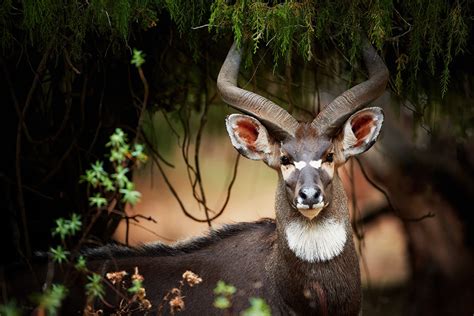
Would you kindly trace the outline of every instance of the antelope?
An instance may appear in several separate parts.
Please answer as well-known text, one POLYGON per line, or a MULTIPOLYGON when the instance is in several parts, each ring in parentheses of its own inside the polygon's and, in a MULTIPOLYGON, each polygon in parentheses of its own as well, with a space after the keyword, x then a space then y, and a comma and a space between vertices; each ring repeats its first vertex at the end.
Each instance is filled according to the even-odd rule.
MULTIPOLYGON (((369 74, 369 79, 344 92, 330 103, 310 122, 299 122, 286 111, 265 97, 238 87, 237 82, 242 52, 234 43, 231 47, 218 75, 217 86, 223 101, 244 114, 231 114, 225 119, 226 128, 233 146, 244 157, 254 160, 261 160, 279 173, 275 201, 275 220, 265 219, 254 222, 231 225, 212 231, 206 236, 169 246, 157 243, 131 248, 120 246, 105 246, 88 252, 89 264, 100 273, 121 270, 131 271, 137 266, 144 277, 144 286, 153 305, 158 307, 166 292, 174 287, 184 271, 190 270, 202 277, 203 283, 186 291, 184 315, 210 315, 220 313, 213 306, 213 290, 219 279, 234 285, 238 290, 232 299, 232 312, 240 312, 249 306, 248 297, 262 297, 272 309, 272 315, 357 315, 361 309, 361 285, 358 259, 352 237, 347 198, 337 171, 350 157, 364 152, 372 146, 378 137, 384 117, 381 107, 364 107, 383 93, 388 79, 388 70, 374 48, 366 40, 362 55, 369 74)), ((69 297, 65 305, 68 315, 81 310, 78 297, 69 297)))

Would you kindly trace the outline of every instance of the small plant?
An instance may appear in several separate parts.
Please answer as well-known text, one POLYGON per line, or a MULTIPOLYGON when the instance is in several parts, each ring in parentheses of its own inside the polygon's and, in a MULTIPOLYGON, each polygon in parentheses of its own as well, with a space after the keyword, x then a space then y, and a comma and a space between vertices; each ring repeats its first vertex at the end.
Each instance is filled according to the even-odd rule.
MULTIPOLYGON (((106 274, 106 278, 112 285, 116 287, 117 291, 121 294, 122 298, 119 304, 116 308, 113 314, 117 316, 125 315, 129 315, 137 312, 146 313, 151 309, 152 305, 150 301, 146 297, 146 291, 143 285, 144 278, 139 272, 138 267, 135 267, 134 272, 129 279, 126 277, 130 274, 125 271, 110 272, 106 274)), ((93 293, 100 289, 103 289, 103 278, 97 275, 90 283, 90 294, 95 294, 95 296, 103 299, 103 293, 93 293)), ((101 310, 95 310, 90 299, 83 314, 88 315, 97 315, 104 312, 101 310)))
POLYGON ((184 295, 182 295, 183 289, 186 284, 190 287, 194 287, 202 282, 202 278, 201 278, 196 274, 188 270, 183 273, 182 278, 179 282, 178 287, 173 288, 164 296, 160 305, 158 309, 158 315, 162 315, 163 310, 165 302, 169 302, 170 311, 172 315, 185 309, 184 295))
POLYGON ((245 310, 243 311, 242 316, 271 316, 271 310, 269 306, 265 301, 264 299, 260 298, 251 297, 249 300, 251 306, 245 310))
POLYGON ((223 281, 219 280, 215 288, 214 289, 214 293, 216 296, 214 302, 214 307, 225 310, 231 308, 232 304, 232 297, 234 293, 235 295, 236 289, 233 285, 227 284, 223 281))
POLYGON ((145 61, 145 54, 141 51, 134 48, 132 57, 131 64, 135 65, 137 68, 142 66, 145 61))
POLYGON ((55 236, 55 235, 59 235, 62 241, 64 241, 66 237, 75 235, 76 233, 80 231, 82 224, 81 220, 81 216, 75 213, 73 213, 71 219, 67 220, 63 218, 60 218, 56 220, 56 227, 53 231, 52 235, 55 236))
POLYGON ((33 299, 38 305, 37 310, 39 315, 45 314, 45 311, 47 311, 47 315, 53 315, 51 316, 57 315, 62 302, 68 293, 68 289, 64 285, 60 284, 52 284, 50 288, 41 294, 34 295, 33 299))
MULTIPOLYGON (((95 161, 79 181, 88 183, 94 192, 90 194, 89 205, 95 209, 97 215, 103 210, 113 211, 118 201, 135 205, 140 198, 140 193, 134 190, 134 186, 127 175, 132 165, 145 162, 147 157, 144 153, 144 148, 141 144, 128 145, 127 136, 119 127, 111 136, 106 146, 110 148, 109 160, 112 166, 110 174, 107 172, 103 161, 95 161)), ((50 248, 49 253, 53 262, 63 265, 68 265, 81 273, 87 274, 87 282, 84 287, 89 302, 84 310, 84 315, 98 315, 102 311, 93 309, 93 300, 98 299, 103 300, 105 295, 104 278, 100 275, 87 270, 87 263, 85 257, 76 253, 72 253, 68 249, 68 238, 72 237, 82 230, 83 224, 80 215, 73 213, 69 219, 63 218, 58 218, 52 232, 53 237, 60 237, 61 244, 50 248)), ((34 297, 39 309, 47 312, 54 316, 68 292, 66 286, 59 284, 53 284, 50 288, 34 297)), ((143 278, 138 273, 138 268, 132 276, 132 285, 124 291, 126 296, 129 292, 132 296, 127 303, 120 306, 117 311, 122 310, 134 302, 138 301, 141 308, 147 309, 152 306, 145 298, 145 292, 141 282, 143 278)), ((5 305, 10 315, 13 307, 5 305)), ((85 231, 83 237, 89 232, 85 231)), ((116 315, 125 315, 120 313, 116 315)))
POLYGON ((89 301, 94 299, 96 298, 103 299, 105 292, 102 282, 102 277, 95 273, 90 274, 87 278, 89 282, 88 282, 85 287, 87 296, 89 301))
POLYGON ((133 182, 129 179, 128 174, 132 165, 143 163, 147 160, 147 156, 144 152, 144 147, 140 144, 135 144, 132 146, 128 143, 127 136, 119 127, 111 136, 106 146, 110 148, 109 161, 112 165, 111 172, 107 172, 103 161, 97 161, 85 172, 80 181, 89 184, 95 192, 89 198, 89 205, 98 209, 107 209, 111 206, 115 206, 116 202, 120 201, 134 206, 139 200, 141 196, 140 192, 135 190, 133 182))
POLYGON ((12 300, 13 301, 10 301, 5 304, 0 305, 0 315, 7 316, 19 316, 21 315, 21 311, 19 307, 17 306, 16 302, 12 300))
MULTIPOLYGON (((232 303, 232 299, 237 290, 233 285, 225 283, 224 281, 220 280, 216 285, 214 289, 214 293, 216 296, 214 302, 214 307, 219 309, 224 310, 229 314, 231 314, 232 303)), ((271 316, 271 310, 267 303, 266 303, 264 299, 260 298, 251 297, 249 300, 251 306, 245 310, 240 314, 243 316, 271 316)))
POLYGON ((61 245, 60 245, 55 248, 50 248, 50 252, 53 260, 54 261, 60 264, 67 261, 67 256, 71 253, 63 248, 61 245))

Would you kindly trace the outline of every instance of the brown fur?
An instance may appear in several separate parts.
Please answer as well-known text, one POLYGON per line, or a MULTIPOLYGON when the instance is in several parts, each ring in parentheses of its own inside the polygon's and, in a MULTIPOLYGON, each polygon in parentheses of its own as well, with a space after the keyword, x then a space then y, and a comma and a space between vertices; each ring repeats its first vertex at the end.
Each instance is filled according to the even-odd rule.
MULTIPOLYGON (((211 233, 208 237, 199 238, 175 247, 159 244, 133 248, 111 245, 87 251, 88 268, 101 274, 124 270, 131 274, 136 266, 144 278, 144 285, 148 298, 154 306, 150 314, 155 314, 166 293, 177 286, 184 271, 190 270, 196 273, 203 279, 202 283, 193 287, 184 287, 185 310, 179 315, 224 315, 225 313, 213 307, 214 295, 213 290, 220 279, 232 284, 238 289, 232 300, 232 312, 237 313, 249 307, 248 298, 253 297, 262 297, 272 309, 272 315, 312 315, 329 313, 331 315, 355 315, 359 309, 360 296, 351 294, 359 287, 348 288, 347 283, 353 282, 345 271, 354 269, 352 260, 347 260, 347 256, 339 256, 334 263, 320 265, 303 263, 294 256, 280 236, 274 221, 267 219, 256 222, 232 225, 211 233), (327 302, 321 305, 320 294, 306 298, 305 290, 313 291, 312 285, 316 282, 320 285, 320 290, 327 294, 327 302), (358 298, 354 302, 352 297, 358 298)), ((61 315, 80 315, 85 303, 83 278, 77 278, 70 286, 71 291, 63 305, 61 315)), ((22 273, 10 282, 17 294, 24 293, 17 297, 20 301, 26 298, 25 293, 31 293, 31 277, 22 273)), ((106 298, 107 302, 118 306, 120 299, 114 292, 109 290, 106 298)), ((106 315, 114 311, 96 299, 95 308, 104 310, 106 315)), ((355 258, 352 243, 348 243, 344 252, 355 258)), ((62 282, 61 269, 56 268, 56 282, 62 282)), ((164 302, 163 315, 170 315, 169 304, 164 302)), ((39 279, 44 280, 45 267, 43 265, 40 271, 39 279)))

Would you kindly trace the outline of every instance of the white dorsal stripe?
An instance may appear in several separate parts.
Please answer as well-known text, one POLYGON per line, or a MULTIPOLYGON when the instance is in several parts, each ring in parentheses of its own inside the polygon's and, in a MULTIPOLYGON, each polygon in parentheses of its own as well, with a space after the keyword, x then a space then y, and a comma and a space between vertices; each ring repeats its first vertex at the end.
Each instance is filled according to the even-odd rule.
POLYGON ((299 170, 302 170, 305 166, 306 168, 307 163, 304 161, 300 161, 298 162, 294 162, 295 167, 299 170))
POLYGON ((332 219, 323 219, 315 223, 296 220, 292 222, 286 227, 285 232, 288 245, 297 257, 305 261, 312 262, 321 262, 330 260, 336 257, 343 251, 347 238, 347 233, 344 224, 332 219))
POLYGON ((309 165, 314 168, 319 169, 317 168, 321 168, 322 160, 320 159, 318 160, 313 160, 309 162, 309 165))

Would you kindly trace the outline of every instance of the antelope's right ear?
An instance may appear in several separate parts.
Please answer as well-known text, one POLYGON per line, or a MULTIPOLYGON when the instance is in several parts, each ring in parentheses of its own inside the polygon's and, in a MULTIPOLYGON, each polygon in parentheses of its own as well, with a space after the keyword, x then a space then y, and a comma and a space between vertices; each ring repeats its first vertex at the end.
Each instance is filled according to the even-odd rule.
POLYGON ((226 127, 232 143, 235 148, 245 157, 254 160, 262 160, 270 166, 273 166, 275 162, 274 155, 279 152, 279 145, 269 134, 266 128, 255 118, 241 114, 231 114, 226 119, 226 127))

